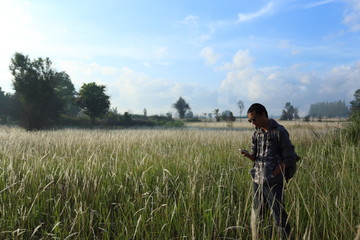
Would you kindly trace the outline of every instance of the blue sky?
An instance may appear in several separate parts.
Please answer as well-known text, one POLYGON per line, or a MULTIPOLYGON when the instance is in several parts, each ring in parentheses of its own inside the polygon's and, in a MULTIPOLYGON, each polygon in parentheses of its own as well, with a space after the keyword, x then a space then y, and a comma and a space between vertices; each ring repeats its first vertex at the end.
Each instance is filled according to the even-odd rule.
POLYGON ((0 86, 6 92, 12 92, 11 75, 8 69, 11 58, 15 52, 20 52, 32 58, 49 57, 57 71, 64 71, 69 74, 77 90, 85 83, 94 82, 107 86, 107 94, 111 96, 111 106, 116 107, 120 113, 130 111, 135 114, 142 114, 145 107, 149 115, 156 114, 176 113, 172 106, 180 96, 187 101, 195 114, 209 113, 218 107, 220 111, 231 110, 238 116, 237 100, 243 100, 246 109, 254 102, 263 103, 268 109, 270 115, 280 115, 285 103, 289 102, 300 110, 300 115, 304 116, 312 103, 343 100, 348 104, 352 100, 355 90, 360 88, 360 0, 354 0, 237 0, 207 1, 201 0, 187 1, 104 0, 100 1, 36 0, 32 1, 10 0, 0 0, 0 86))

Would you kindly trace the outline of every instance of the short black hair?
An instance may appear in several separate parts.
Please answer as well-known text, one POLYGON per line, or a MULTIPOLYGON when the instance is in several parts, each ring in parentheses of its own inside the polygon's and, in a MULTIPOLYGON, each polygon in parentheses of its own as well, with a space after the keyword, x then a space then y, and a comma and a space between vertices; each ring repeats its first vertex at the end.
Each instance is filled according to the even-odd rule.
POLYGON ((262 104, 258 103, 255 103, 251 105, 248 110, 247 113, 248 114, 252 112, 254 112, 258 115, 263 114, 261 113, 265 113, 265 114, 268 119, 268 114, 266 109, 262 104))

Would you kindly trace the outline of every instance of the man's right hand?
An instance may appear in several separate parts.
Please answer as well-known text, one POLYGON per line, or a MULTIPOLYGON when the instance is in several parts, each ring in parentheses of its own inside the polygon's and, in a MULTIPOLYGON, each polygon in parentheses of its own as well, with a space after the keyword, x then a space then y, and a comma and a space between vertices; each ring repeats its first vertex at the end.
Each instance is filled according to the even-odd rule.
POLYGON ((248 151, 243 149, 239 149, 243 157, 244 156, 248 158, 252 161, 254 161, 254 156, 248 152, 248 151))

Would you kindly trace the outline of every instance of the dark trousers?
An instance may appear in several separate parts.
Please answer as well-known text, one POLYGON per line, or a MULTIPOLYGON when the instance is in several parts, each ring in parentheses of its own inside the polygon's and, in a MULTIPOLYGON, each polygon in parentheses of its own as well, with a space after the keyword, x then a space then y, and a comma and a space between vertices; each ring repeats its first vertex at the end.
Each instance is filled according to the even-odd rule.
POLYGON ((284 187, 284 183, 285 182, 281 181, 273 184, 269 184, 266 182, 262 184, 253 183, 254 197, 253 208, 253 212, 255 215, 256 219, 251 219, 257 221, 256 225, 258 225, 260 221, 258 220, 263 220, 265 212, 270 209, 276 225, 279 231, 281 239, 290 239, 290 234, 291 230, 288 221, 288 217, 285 209, 284 202, 283 191, 284 187))

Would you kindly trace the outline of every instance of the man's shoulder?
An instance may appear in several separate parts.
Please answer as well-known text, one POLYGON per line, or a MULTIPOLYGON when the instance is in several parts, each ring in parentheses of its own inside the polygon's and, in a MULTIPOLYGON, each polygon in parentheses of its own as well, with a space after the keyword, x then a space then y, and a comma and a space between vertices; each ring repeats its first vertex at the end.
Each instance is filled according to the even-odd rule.
POLYGON ((270 128, 276 130, 285 130, 285 127, 277 122, 277 121, 271 118, 270 119, 270 128))
POLYGON ((274 119, 270 119, 270 124, 271 128, 270 131, 274 134, 278 135, 279 136, 283 134, 288 134, 288 132, 284 126, 280 124, 276 121, 274 119))

